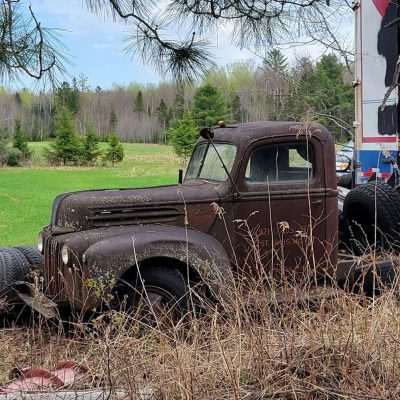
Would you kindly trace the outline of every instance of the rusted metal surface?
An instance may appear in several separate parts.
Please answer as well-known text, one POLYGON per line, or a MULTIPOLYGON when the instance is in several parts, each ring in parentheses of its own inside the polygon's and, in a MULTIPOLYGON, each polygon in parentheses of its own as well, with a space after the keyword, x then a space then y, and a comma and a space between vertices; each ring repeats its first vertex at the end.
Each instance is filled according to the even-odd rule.
POLYGON ((58 316, 57 304, 43 294, 34 284, 26 282, 21 282, 14 287, 14 292, 17 298, 37 312, 46 319, 52 319, 58 316))
POLYGON ((287 254, 287 265, 319 264, 324 260, 331 265, 336 265, 337 253, 336 249, 338 217, 335 166, 335 151, 332 137, 325 128, 316 124, 306 125, 290 122, 260 122, 215 129, 214 143, 232 143, 238 148, 231 172, 233 183, 228 179, 223 182, 210 182, 202 180, 184 180, 183 184, 139 189, 107 190, 87 191, 60 195, 54 203, 51 225, 44 230, 45 256, 45 278, 48 292, 57 302, 67 299, 80 308, 88 295, 82 281, 97 279, 108 273, 118 278, 137 263, 152 257, 168 257, 188 264, 201 274, 222 275, 232 267, 241 268, 249 261, 250 245, 243 237, 244 233, 237 220, 246 221, 249 230, 260 232, 261 251, 267 255, 261 261, 267 265, 271 260, 270 253, 284 223, 289 227, 285 232, 285 246, 287 254), (313 147, 315 155, 315 171, 311 180, 300 184, 290 181, 255 189, 243 179, 250 154, 262 144, 306 141, 313 147), (313 255, 307 261, 300 247, 312 221, 313 227, 313 255), (63 265, 60 253, 66 243, 71 250, 71 260, 67 266, 63 265))
POLYGON ((73 386, 76 383, 83 380, 87 372, 87 368, 72 361, 67 361, 59 364, 53 371, 37 368, 14 369, 10 373, 10 377, 11 381, 7 384, 0 387, 0 394, 9 395, 17 393, 38 391, 48 389, 59 389, 73 386))

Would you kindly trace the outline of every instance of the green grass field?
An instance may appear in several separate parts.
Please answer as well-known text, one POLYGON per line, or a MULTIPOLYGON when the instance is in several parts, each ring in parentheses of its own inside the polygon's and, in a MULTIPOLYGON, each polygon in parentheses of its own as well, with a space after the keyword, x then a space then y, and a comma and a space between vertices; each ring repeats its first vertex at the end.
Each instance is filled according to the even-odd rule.
POLYGON ((45 164, 41 156, 45 143, 33 143, 30 145, 33 152, 33 167, 7 168, 0 168, 0 247, 21 244, 32 244, 36 242, 37 232, 49 222, 52 202, 56 195, 63 192, 97 188, 143 187, 176 182, 180 165, 171 148, 167 146, 146 144, 125 144, 125 158, 123 162, 115 167, 93 167, 89 168, 69 167, 50 167, 45 164))

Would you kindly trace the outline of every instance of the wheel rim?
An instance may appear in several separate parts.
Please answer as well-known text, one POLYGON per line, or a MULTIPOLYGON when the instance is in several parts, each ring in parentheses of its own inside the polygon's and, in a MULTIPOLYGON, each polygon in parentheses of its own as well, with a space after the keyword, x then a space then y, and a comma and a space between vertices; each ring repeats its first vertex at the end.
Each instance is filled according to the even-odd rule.
POLYGON ((179 305, 177 300, 173 294, 163 288, 155 286, 145 286, 144 290, 142 290, 135 305, 137 308, 139 319, 144 323, 151 326, 156 326, 160 323, 171 322, 176 321, 179 315, 179 305))

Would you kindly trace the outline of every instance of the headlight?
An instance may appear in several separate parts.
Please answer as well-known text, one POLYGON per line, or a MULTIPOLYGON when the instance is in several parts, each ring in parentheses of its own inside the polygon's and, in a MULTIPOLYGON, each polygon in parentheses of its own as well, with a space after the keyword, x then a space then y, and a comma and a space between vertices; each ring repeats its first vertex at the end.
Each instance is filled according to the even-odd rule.
POLYGON ((40 253, 43 253, 43 247, 44 249, 43 242, 43 235, 40 233, 38 236, 38 240, 37 247, 40 253))
POLYGON ((69 261, 69 250, 68 246, 64 245, 62 248, 61 253, 61 257, 64 264, 67 265, 69 261))

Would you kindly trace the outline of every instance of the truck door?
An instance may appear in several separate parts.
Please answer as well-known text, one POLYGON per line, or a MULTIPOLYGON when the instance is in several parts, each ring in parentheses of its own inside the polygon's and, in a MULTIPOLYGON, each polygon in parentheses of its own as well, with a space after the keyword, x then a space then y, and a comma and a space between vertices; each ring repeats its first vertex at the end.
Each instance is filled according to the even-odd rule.
POLYGON ((323 244, 326 239, 326 226, 323 161, 322 146, 320 142, 314 139, 304 140, 297 139, 296 135, 259 141, 250 146, 239 169, 238 186, 240 194, 236 206, 236 223, 235 234, 237 254, 241 269, 256 265, 271 268, 278 273, 299 268, 303 270, 306 265, 315 266, 324 256, 323 244))

